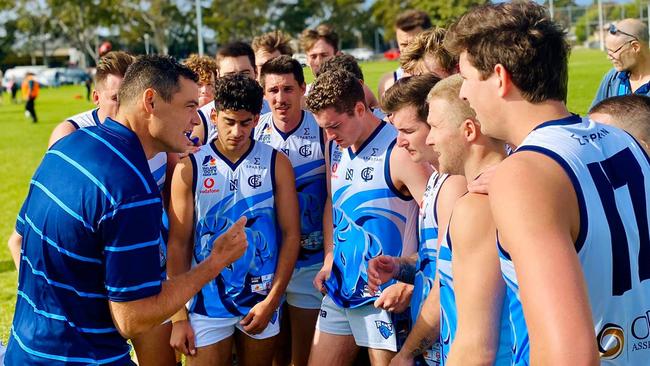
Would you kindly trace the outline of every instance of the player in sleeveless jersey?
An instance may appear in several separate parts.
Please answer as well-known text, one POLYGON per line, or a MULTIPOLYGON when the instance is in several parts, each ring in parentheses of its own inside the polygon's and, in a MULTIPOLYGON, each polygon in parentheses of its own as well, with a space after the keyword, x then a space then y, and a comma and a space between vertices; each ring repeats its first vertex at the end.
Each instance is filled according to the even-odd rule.
POLYGON ((256 140, 267 144, 286 155, 292 164, 296 178, 296 186, 300 209, 301 247, 296 266, 286 292, 290 329, 286 329, 287 335, 291 334, 291 345, 287 344, 286 351, 290 351, 292 365, 307 365, 311 343, 323 295, 313 285, 313 281, 323 264, 323 230, 322 215, 327 195, 325 179, 325 170, 323 133, 311 113, 300 108, 305 86, 303 71, 300 63, 289 56, 285 55, 273 59, 264 64, 261 69, 261 83, 264 89, 265 98, 270 102, 272 112, 262 115, 254 134, 256 140))
POLYGON ((212 238, 241 216, 247 217, 246 233, 250 244, 245 255, 201 290, 189 306, 189 322, 182 320, 175 322, 171 342, 176 348, 186 354, 189 365, 230 365, 233 342, 237 345, 238 363, 242 365, 270 365, 279 328, 278 310, 295 264, 299 246, 298 208, 293 171, 287 158, 267 145, 253 140, 251 134, 258 121, 262 100, 262 90, 255 80, 242 75, 230 75, 219 78, 216 83, 215 104, 217 108, 217 139, 181 161, 174 175, 171 209, 170 254, 169 271, 171 279, 188 270, 191 265, 201 263, 209 251, 212 238))
MULTIPOLYGON (((117 112, 117 94, 123 78, 129 65, 134 62, 135 58, 127 53, 119 51, 112 51, 101 58, 96 70, 95 81, 95 88, 92 93, 93 102, 97 108, 73 116, 60 123, 52 132, 47 146, 50 147, 60 139, 80 129, 100 125, 107 117, 114 118, 117 112)), ((144 366, 149 365, 175 365, 175 356, 173 350, 168 346, 168 341, 172 328, 168 325, 162 325, 144 334, 132 339, 138 358, 139 363, 144 366)), ((148 161, 148 165, 160 192, 163 194, 166 209, 169 192, 166 188, 165 183, 167 174, 171 172, 175 163, 177 154, 173 153, 160 152, 148 161)), ((15 232, 10 239, 10 248, 15 263, 18 269, 20 252, 20 241, 15 232)), ((162 244, 160 256, 162 272, 161 277, 165 278, 164 270, 166 262, 166 246, 162 244)), ((166 241, 167 217, 163 212, 163 237, 166 241)))
MULTIPOLYGON (((417 255, 407 258, 383 256, 372 259, 369 264, 368 274, 371 279, 370 286, 374 291, 384 282, 392 278, 413 284, 413 295, 410 302, 410 314, 413 328, 400 351, 392 361, 392 365, 411 365, 415 361, 419 365, 440 365, 440 349, 436 333, 439 320, 437 284, 434 284, 439 237, 438 232, 445 232, 451 208, 456 199, 466 191, 465 179, 460 176, 450 176, 438 173, 438 157, 431 147, 426 145, 425 141, 430 128, 427 122, 428 109, 427 96, 432 87, 438 82, 439 78, 433 75, 422 75, 406 78, 399 81, 386 92, 382 105, 391 115, 391 121, 398 130, 397 145, 408 152, 414 163, 425 162, 431 165, 434 171, 430 177, 424 194, 420 201, 420 211, 418 224, 419 234, 419 247, 417 255)), ((387 304, 381 298, 375 304, 388 310, 408 306, 409 304, 387 304)), ((432 111, 430 115, 436 115, 436 111, 432 111)))
POLYGON ((496 169, 489 188, 489 198, 498 233, 502 272, 513 295, 510 301, 514 327, 525 322, 529 332, 521 333, 515 327, 516 353, 525 358, 525 346, 530 348, 528 363, 562 365, 641 365, 647 363, 650 353, 640 330, 650 307, 648 203, 650 188, 648 159, 637 143, 621 130, 590 121, 571 114, 566 107, 569 47, 563 29, 551 20, 545 8, 530 2, 488 5, 471 10, 449 29, 453 35, 448 48, 460 55, 460 70, 464 80, 460 96, 467 99, 482 123, 481 128, 487 135, 513 143, 518 149, 496 169), (481 39, 480 48, 474 48, 477 37, 481 39), (481 21, 480 27, 476 19, 490 19, 488 23, 481 21))
MULTIPOLYGON (((404 149, 394 149, 397 132, 392 126, 374 117, 365 104, 363 89, 358 80, 349 72, 337 70, 324 73, 317 78, 307 100, 307 104, 329 140, 325 152, 331 208, 328 200, 324 214, 324 228, 333 227, 333 232, 325 231, 325 263, 314 281, 317 287, 328 292, 322 305, 310 357, 310 365, 322 364, 341 365, 351 363, 361 346, 368 347, 371 363, 375 365, 387 365, 397 350, 396 333, 400 330, 388 311, 375 308, 373 304, 379 297, 368 289, 367 263, 371 259, 379 255, 408 256, 415 252, 417 239, 415 229, 417 206, 412 197, 422 197, 431 169, 426 165, 413 163, 404 149), (335 348, 340 352, 330 352, 335 348)), ((394 291, 390 301, 400 301, 394 297, 407 294, 402 291, 394 291)), ((393 284, 382 285, 382 290, 393 284)))

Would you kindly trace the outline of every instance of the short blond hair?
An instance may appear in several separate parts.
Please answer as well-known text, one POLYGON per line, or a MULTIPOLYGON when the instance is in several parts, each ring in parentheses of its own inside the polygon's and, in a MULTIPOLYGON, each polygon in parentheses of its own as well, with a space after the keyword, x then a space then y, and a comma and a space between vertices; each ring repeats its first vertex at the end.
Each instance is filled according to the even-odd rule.
POLYGON ((402 69, 408 73, 413 74, 416 69, 424 60, 425 56, 429 55, 433 56, 441 67, 449 74, 454 74, 457 63, 457 59, 447 52, 443 46, 446 30, 440 27, 435 27, 419 34, 412 40, 402 53, 400 57, 400 62, 402 69))
POLYGON ((261 50, 263 50, 268 53, 272 53, 278 51, 282 55, 286 55, 293 56, 293 50, 290 44, 291 38, 283 32, 279 30, 269 32, 262 35, 254 38, 251 45, 255 53, 261 50))
POLYGON ((322 39, 327 43, 334 49, 335 53, 338 52, 338 43, 339 39, 338 35, 331 26, 326 24, 322 24, 313 29, 306 29, 301 33, 300 40, 300 45, 303 50, 307 53, 312 48, 317 41, 322 39))
POLYGON ((477 121, 475 112, 470 106, 468 101, 459 97, 459 95, 463 80, 461 76, 456 74, 443 79, 435 84, 428 94, 427 99, 428 104, 435 99, 443 100, 448 103, 448 108, 443 112, 448 116, 449 120, 459 126, 464 121, 467 119, 477 121))
POLYGON ((213 81, 213 76, 216 80, 218 66, 215 59, 207 56, 200 56, 197 54, 191 54, 187 60, 183 64, 189 68, 197 74, 199 78, 199 82, 205 84, 209 83, 213 81))

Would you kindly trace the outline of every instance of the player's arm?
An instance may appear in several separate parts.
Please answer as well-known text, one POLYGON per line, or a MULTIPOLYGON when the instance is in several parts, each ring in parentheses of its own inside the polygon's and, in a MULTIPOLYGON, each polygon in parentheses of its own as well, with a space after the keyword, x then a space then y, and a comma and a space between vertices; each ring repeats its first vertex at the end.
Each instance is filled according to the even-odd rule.
POLYGON ((75 132, 77 129, 72 123, 66 120, 58 124, 53 130, 50 136, 48 143, 48 149, 55 143, 62 138, 75 132))
POLYGON ((14 230, 9 238, 8 243, 9 250, 17 270, 19 270, 20 264, 20 260, 22 240, 23 237, 15 230, 14 230))
POLYGON ((169 208, 169 204, 171 197, 171 183, 174 171, 176 166, 180 160, 179 153, 169 152, 165 154, 167 154, 166 173, 166 178, 162 193, 164 207, 168 209, 169 208))
POLYGON ((489 188, 491 208, 502 246, 507 250, 515 266, 526 323, 528 327, 530 343, 530 363, 537 365, 599 365, 594 328, 585 281, 574 243, 580 229, 580 217, 575 190, 565 171, 552 159, 534 152, 518 152, 502 162, 494 175, 489 188))
POLYGON ((324 283, 330 275, 333 263, 333 228, 332 213, 331 190, 331 180, 330 175, 331 171, 329 158, 330 154, 329 150, 330 146, 329 142, 325 142, 324 157, 325 161, 326 181, 327 197, 324 205, 323 218, 323 239, 324 261, 321 269, 314 279, 313 282, 314 287, 319 291, 323 293, 325 292, 324 283))
POLYGON ((279 307, 289 281, 294 270, 300 247, 300 224, 299 209, 293 169, 287 157, 280 153, 276 153, 276 158, 275 178, 276 184, 274 193, 275 207, 282 240, 279 250, 278 260, 271 288, 265 299, 253 307, 241 322, 246 332, 253 334, 261 333, 266 327, 274 311, 279 307))
POLYGON ((385 91, 392 86, 394 77, 392 72, 388 72, 383 75, 380 79, 378 85, 378 91, 377 98, 378 96, 380 103, 383 98, 385 91))
POLYGON ((192 190, 193 184, 193 166, 189 157, 185 157, 178 162, 171 177, 170 199, 168 212, 170 228, 167 247, 168 251, 167 268, 168 277, 172 278, 186 272, 190 269, 191 263, 193 243, 192 238, 194 211, 194 199, 192 190))
POLYGON ((424 302, 415 324, 413 326, 404 344, 398 353, 391 362, 391 366, 404 365, 412 365, 415 357, 423 353, 433 345, 439 337, 440 327, 440 309, 438 276, 437 274, 432 288, 424 302))
POLYGON ((458 318, 456 336, 451 348, 447 361, 449 365, 492 365, 497 352, 500 328, 500 318, 505 290, 505 285, 501 273, 496 243, 496 230, 491 215, 489 203, 487 196, 476 194, 471 194, 460 198, 454 208, 454 215, 448 229, 453 239, 452 269, 458 318), (471 222, 471 228, 466 224, 471 222))

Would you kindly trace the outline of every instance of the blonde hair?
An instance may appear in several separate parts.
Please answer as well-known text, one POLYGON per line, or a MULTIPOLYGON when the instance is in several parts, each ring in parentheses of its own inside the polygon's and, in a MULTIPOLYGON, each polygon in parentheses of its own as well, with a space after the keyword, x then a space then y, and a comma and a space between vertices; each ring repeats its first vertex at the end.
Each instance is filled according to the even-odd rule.
POLYGON ((448 104, 448 108, 443 112, 450 118, 448 119, 457 125, 459 125, 467 119, 477 121, 475 112, 470 106, 468 101, 460 98, 459 95, 463 80, 461 76, 457 74, 443 79, 434 85, 427 97, 427 102, 430 102, 435 99, 440 99, 446 101, 448 104))
POLYGON ((268 53, 272 53, 277 50, 281 55, 286 55, 293 56, 293 50, 290 44, 291 40, 290 37, 280 30, 275 31, 269 32, 262 35, 254 38, 251 45, 253 49, 256 54, 259 50, 263 50, 268 53))
POLYGON ((446 32, 445 28, 435 27, 419 34, 412 40, 402 53, 400 57, 400 63, 402 68, 409 74, 413 74, 424 61, 425 56, 429 55, 433 56, 441 67, 449 74, 453 74, 457 64, 457 59, 450 54, 444 49, 443 44, 446 32))

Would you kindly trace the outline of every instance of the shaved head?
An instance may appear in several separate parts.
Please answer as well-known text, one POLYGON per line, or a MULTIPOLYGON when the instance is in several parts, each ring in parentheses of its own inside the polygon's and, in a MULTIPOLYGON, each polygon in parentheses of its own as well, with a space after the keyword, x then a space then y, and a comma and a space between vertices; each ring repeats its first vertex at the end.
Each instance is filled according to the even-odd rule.
POLYGON ((616 27, 622 31, 630 34, 635 36, 638 40, 642 42, 645 47, 648 47, 648 43, 649 37, 647 24, 643 22, 638 19, 627 18, 620 21, 616 23, 616 27))

